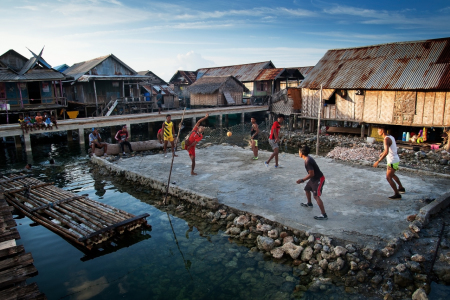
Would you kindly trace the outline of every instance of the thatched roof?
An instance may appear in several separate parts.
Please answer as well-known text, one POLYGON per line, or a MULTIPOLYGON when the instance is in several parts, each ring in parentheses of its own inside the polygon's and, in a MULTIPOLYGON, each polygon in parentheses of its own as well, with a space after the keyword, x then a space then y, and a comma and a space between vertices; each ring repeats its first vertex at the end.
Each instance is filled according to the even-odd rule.
POLYGON ((196 82, 189 86, 188 91, 192 94, 212 94, 217 92, 221 87, 223 91, 235 92, 242 92, 241 88, 242 86, 243 91, 248 92, 249 90, 237 79, 233 76, 204 76, 196 81, 196 82))

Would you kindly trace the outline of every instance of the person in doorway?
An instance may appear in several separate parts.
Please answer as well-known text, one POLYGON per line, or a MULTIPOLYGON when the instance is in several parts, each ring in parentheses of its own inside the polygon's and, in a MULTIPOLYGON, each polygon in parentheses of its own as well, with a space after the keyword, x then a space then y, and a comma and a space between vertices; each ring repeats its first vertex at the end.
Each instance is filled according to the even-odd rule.
POLYGON ((256 122, 256 119, 252 117, 251 120, 251 142, 250 140, 252 150, 253 152, 253 160, 257 160, 258 158, 258 140, 259 128, 256 122))
POLYGON ((107 156, 107 144, 100 141, 102 140, 100 134, 96 128, 92 128, 92 132, 89 136, 89 146, 91 147, 92 153, 93 154, 95 154, 95 149, 103 149, 104 153, 104 156, 107 156))
POLYGON ((284 116, 280 114, 277 118, 277 121, 274 122, 272 126, 271 131, 269 138, 269 143, 273 150, 273 152, 269 159, 265 162, 265 166, 268 167, 270 162, 274 157, 275 159, 275 168, 279 168, 278 162, 279 144, 280 142, 279 133, 281 126, 281 125, 284 120, 284 116))
POLYGON ((40 112, 37 112, 37 114, 35 118, 35 124, 36 128, 40 129, 43 128, 44 124, 43 123, 43 117, 42 117, 40 112))
POLYGON ((388 198, 394 200, 397 199, 401 199, 401 193, 405 193, 405 189, 402 185, 400 179, 394 174, 399 168, 399 164, 400 160, 397 152, 397 148, 395 138, 387 134, 387 127, 379 127, 378 130, 378 134, 382 136, 384 141, 384 151, 378 156, 380 157, 372 166, 376 168, 381 160, 386 157, 387 163, 387 167, 386 178, 388 182, 394 191, 394 195, 388 198))
POLYGON ((163 94, 162 96, 161 90, 159 90, 156 97, 158 109, 158 114, 161 114, 162 104, 163 98, 163 94))
POLYGON ((187 141, 186 149, 188 152, 192 162, 191 171, 191 175, 196 175, 198 174, 194 172, 195 166, 195 149, 198 142, 202 140, 203 136, 202 134, 204 130, 204 127, 199 125, 210 116, 206 113, 205 117, 201 118, 196 124, 193 129, 187 141))
POLYGON ((126 145, 129 149, 131 154, 133 151, 131 145, 128 141, 128 137, 129 137, 126 124, 124 125, 121 130, 118 131, 115 136, 116 142, 117 140, 120 146, 121 150, 121 151, 123 155, 126 155, 124 147, 126 145))
POLYGON ((175 137, 174 125, 172 121, 171 120, 171 115, 167 115, 166 117, 166 121, 163 123, 162 128, 161 127, 164 137, 164 156, 167 157, 167 145, 169 141, 171 144, 172 150, 172 154, 176 157, 179 155, 175 155, 175 148, 174 135, 175 137))
POLYGON ((163 130, 164 129, 160 128, 157 133, 157 140, 161 143, 159 144, 164 144, 164 137, 163 130))
POLYGON ((305 164, 305 168, 308 174, 307 176, 296 181, 297 184, 301 184, 308 180, 309 180, 306 185, 304 189, 306 194, 307 199, 307 203, 301 203, 301 206, 309 208, 313 207, 311 200, 311 193, 312 193, 321 211, 321 215, 315 216, 314 219, 319 220, 324 220, 328 219, 327 215, 325 211, 323 202, 321 198, 323 187, 325 183, 325 178, 323 174, 319 168, 315 160, 310 156, 309 157, 310 149, 308 146, 304 146, 299 149, 299 156, 303 159, 305 164))

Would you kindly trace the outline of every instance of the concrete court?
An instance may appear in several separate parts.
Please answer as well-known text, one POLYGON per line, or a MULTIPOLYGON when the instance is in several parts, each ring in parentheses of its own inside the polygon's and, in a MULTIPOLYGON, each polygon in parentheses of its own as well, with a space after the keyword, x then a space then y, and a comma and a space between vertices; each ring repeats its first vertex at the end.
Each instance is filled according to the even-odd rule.
MULTIPOLYGON (((280 154, 280 168, 274 168, 274 159, 266 169, 264 163, 272 153, 260 150, 259 160, 252 160, 253 155, 250 149, 245 149, 235 146, 211 146, 196 150, 196 171, 199 176, 190 176, 191 163, 186 151, 180 151, 174 161, 171 182, 176 182, 177 186, 214 197, 222 204, 255 214, 302 231, 306 230, 356 243, 375 245, 401 235, 403 230, 408 229, 407 215, 418 213, 419 209, 427 204, 420 199, 434 198, 450 190, 447 178, 425 176, 401 171, 397 173, 406 190, 402 200, 390 200, 386 198, 394 193, 385 178, 385 168, 377 168, 344 164, 322 157, 315 158, 326 178, 322 199, 329 219, 322 221, 316 220, 312 217, 321 213, 313 198, 314 208, 302 208, 300 202, 306 202, 306 197, 303 189, 306 184, 296 184, 296 180, 306 176, 303 159, 293 154, 280 154)), ((162 154, 149 156, 122 159, 113 163, 132 172, 143 174, 163 182, 167 181, 172 157, 164 158, 162 154)))

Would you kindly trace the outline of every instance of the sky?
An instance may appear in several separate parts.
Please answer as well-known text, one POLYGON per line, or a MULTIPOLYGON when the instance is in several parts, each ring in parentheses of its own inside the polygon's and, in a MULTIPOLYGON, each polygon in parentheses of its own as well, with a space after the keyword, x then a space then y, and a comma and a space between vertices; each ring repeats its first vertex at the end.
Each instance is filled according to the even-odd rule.
POLYGON ((408 0, 348 1, 322 1, 312 0, 278 1, 216 0, 202 1, 194 0, 184 1, 102 0, 0 0, 0 55, 12 48, 26 57, 32 56, 27 48, 37 53, 45 46, 43 57, 51 65, 72 64, 112 53, 136 71, 150 70, 168 82, 178 69, 194 71, 199 68, 250 63, 271 60, 277 68, 309 66, 315 65, 328 49, 344 48, 395 42, 450 37, 450 1, 431 0, 427 1, 408 0))

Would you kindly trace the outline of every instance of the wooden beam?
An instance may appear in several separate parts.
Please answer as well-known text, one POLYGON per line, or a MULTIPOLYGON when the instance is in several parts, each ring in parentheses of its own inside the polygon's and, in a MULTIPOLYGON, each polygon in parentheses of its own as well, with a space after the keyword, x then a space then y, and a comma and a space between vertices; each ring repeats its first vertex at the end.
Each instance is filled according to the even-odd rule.
POLYGON ((21 268, 17 268, 5 270, 0 272, 0 288, 4 288, 13 285, 13 284, 25 281, 25 280, 34 276, 37 275, 38 271, 33 265, 29 265, 21 268))
POLYGON ((25 266, 32 264, 33 264, 34 261, 32 256, 31 253, 24 253, 26 254, 21 254, 10 258, 4 259, 0 261, 0 271, 3 271, 10 268, 13 268, 18 265, 25 266))
POLYGON ((7 290, 0 291, 0 299, 5 300, 29 299, 42 300, 47 299, 45 295, 39 291, 39 289, 36 283, 32 283, 30 284, 25 286, 21 285, 19 285, 6 289, 7 290))
POLYGON ((16 246, 5 249, 0 250, 0 258, 2 259, 14 256, 24 252, 24 247, 23 245, 20 245, 16 246))

